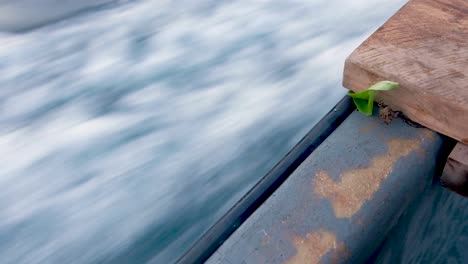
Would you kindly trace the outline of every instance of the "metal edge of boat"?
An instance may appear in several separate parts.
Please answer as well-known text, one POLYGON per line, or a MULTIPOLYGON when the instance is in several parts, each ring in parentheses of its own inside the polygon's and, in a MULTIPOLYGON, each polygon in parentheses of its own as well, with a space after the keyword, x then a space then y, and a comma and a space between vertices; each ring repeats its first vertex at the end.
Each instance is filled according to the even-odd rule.
POLYGON ((208 259, 229 236, 286 180, 289 175, 348 117, 348 116, 355 108, 353 102, 349 97, 344 96, 332 110, 325 115, 281 161, 275 166, 246 194, 220 219, 176 262, 179 263, 202 263, 208 259))

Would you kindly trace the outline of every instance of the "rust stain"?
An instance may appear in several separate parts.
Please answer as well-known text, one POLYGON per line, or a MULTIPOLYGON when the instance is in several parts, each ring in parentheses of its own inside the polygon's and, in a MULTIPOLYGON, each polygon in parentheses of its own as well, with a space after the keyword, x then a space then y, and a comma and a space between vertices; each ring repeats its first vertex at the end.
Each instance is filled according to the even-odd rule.
POLYGON ((427 153, 426 153, 424 149, 421 148, 417 150, 416 153, 418 156, 418 157, 423 158, 425 157, 427 153))
MULTIPOLYGON (((329 251, 334 250, 337 252, 347 252, 343 243, 337 242, 334 234, 323 230, 318 230, 320 231, 308 233, 305 238, 301 237, 295 239, 294 244, 297 250, 296 254, 285 263, 288 264, 301 264, 305 263, 310 264, 320 263, 323 256, 327 254, 329 251)), ((332 255, 332 259, 336 259, 335 255, 332 255)), ((337 254, 341 256, 342 253, 337 254)))
POLYGON ((420 130, 418 134, 420 135, 422 141, 428 140, 432 141, 435 140, 436 136, 436 132, 433 131, 429 129, 424 128, 420 130))
POLYGON ((369 200, 375 192, 379 189, 382 182, 391 172, 395 163, 400 159, 420 147, 421 142, 416 140, 391 139, 388 143, 388 152, 382 155, 373 158, 369 167, 348 170, 343 172, 338 182, 334 181, 325 171, 319 171, 314 180, 314 190, 319 196, 330 199, 335 213, 336 217, 341 218, 352 217, 361 208, 365 201, 369 200))

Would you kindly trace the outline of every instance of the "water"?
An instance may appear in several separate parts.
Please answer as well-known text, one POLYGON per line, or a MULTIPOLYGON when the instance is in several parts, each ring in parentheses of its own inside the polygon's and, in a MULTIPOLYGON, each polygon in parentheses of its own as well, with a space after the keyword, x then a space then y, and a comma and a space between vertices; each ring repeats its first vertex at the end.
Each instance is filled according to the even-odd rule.
POLYGON ((170 263, 188 249, 197 238, 288 152, 300 139, 346 92, 340 87, 344 58, 406 1, 331 0, 303 1, 215 1, 211 0, 151 1, 95 1, 100 4, 91 11, 93 1, 66 1, 0 0, 0 29, 19 30, 66 17, 71 18, 24 33, 0 33, 0 196, 0 263, 97 263, 101 262, 170 263))
POLYGON ((0 0, 0 30, 15 31, 22 31, 41 26, 51 22, 58 21, 72 15, 89 10, 91 11, 110 3, 121 3, 125 0, 78 0, 80 1, 71 0, 0 0))

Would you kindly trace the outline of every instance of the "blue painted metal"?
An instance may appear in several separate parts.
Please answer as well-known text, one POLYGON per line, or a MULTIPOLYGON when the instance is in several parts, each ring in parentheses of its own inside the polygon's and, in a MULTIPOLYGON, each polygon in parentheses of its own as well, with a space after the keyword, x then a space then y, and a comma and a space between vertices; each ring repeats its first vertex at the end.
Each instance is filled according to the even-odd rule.
POLYGON ((397 226, 391 230, 384 242, 367 263, 380 264, 405 263, 468 263, 468 199, 451 191, 444 188, 437 184, 433 184, 410 205, 399 220, 397 226))
POLYGON ((443 137, 430 130, 412 127, 397 119, 387 126, 376 117, 367 117, 357 112, 353 112, 292 174, 255 213, 236 230, 231 236, 211 257, 206 263, 312 263, 316 262, 329 263, 359 263, 365 261, 377 248, 409 204, 430 185, 435 174, 445 142, 443 137))

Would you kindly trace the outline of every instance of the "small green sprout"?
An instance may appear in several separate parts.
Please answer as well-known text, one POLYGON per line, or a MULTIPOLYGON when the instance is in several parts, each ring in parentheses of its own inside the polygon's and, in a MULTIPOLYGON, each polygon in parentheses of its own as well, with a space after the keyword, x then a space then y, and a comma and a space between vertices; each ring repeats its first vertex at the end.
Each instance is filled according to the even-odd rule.
POLYGON ((375 94, 379 91, 388 91, 399 87, 398 83, 387 81, 382 81, 373 85, 369 88, 360 92, 356 93, 350 91, 348 94, 353 100, 357 108, 360 112, 370 116, 373 112, 373 106, 375 94))

